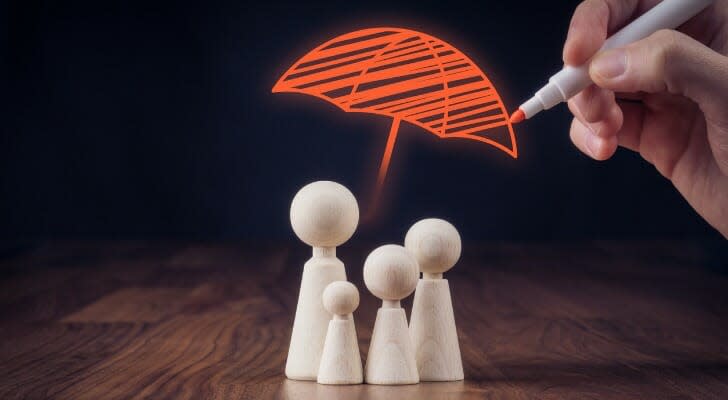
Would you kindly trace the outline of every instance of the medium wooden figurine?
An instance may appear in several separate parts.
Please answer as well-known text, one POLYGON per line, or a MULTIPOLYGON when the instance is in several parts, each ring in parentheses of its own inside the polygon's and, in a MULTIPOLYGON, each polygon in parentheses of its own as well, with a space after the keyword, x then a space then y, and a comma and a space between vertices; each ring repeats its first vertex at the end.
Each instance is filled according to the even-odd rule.
POLYGON ((461 239, 456 229, 449 222, 439 219, 425 219, 414 224, 406 234, 405 246, 417 259, 422 276, 417 284, 409 328, 415 350, 418 372, 422 381, 455 381, 464 379, 463 369, 455 322, 450 290, 448 281, 443 278, 443 273, 453 267, 460 257, 461 249, 461 239))
POLYGON ((414 351, 408 330, 405 312, 400 304, 400 300, 410 295, 415 288, 418 278, 418 269, 417 262, 413 255, 401 245, 384 245, 372 251, 365 261, 363 274, 366 287, 376 296, 383 300, 382 307, 378 309, 365 368, 365 379, 367 383, 391 385, 418 383, 419 379, 414 351))

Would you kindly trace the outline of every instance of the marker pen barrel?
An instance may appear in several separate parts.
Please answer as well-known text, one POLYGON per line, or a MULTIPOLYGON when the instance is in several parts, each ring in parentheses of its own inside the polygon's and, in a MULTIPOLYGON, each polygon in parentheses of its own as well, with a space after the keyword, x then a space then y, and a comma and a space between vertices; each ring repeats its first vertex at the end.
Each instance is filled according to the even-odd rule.
MULTIPOLYGON (((715 0, 664 0, 606 40, 599 52, 610 49, 624 46, 642 39, 661 29, 674 29, 681 25, 711 4, 715 0)), ((511 118, 513 124, 532 117, 540 111, 549 109, 560 103, 568 100, 593 83, 588 73, 590 61, 580 66, 566 66, 550 78, 548 84, 542 88, 530 99, 521 105, 511 118)))

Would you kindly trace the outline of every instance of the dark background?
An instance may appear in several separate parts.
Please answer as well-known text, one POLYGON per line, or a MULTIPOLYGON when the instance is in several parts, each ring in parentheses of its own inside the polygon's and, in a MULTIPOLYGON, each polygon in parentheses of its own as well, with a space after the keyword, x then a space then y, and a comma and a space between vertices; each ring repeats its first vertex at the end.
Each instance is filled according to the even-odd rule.
MULTIPOLYGON (((303 54, 332 37, 357 29, 389 25, 423 31, 443 39, 465 52, 482 68, 499 91, 507 107, 515 108, 560 68, 561 48, 576 1, 405 2, 368 2, 190 1, 76 1, 48 2, 25 0, 6 4, 3 40, 6 111, 0 145, 0 233, 6 238, 269 238, 293 239, 288 220, 288 204, 298 188, 313 180, 330 179, 343 183, 356 194, 364 210, 391 122, 380 116, 345 113, 314 97, 269 93, 277 78, 303 54)), ((437 216, 452 220, 466 239, 533 239, 679 237, 720 237, 688 205, 666 179, 634 153, 621 149, 611 161, 597 163, 580 154, 568 139, 569 113, 564 105, 516 127, 520 157, 516 161, 501 151, 477 142, 441 140, 407 123, 402 125, 386 189, 387 207, 376 222, 360 228, 359 237, 399 242, 410 224, 422 217, 437 216)))

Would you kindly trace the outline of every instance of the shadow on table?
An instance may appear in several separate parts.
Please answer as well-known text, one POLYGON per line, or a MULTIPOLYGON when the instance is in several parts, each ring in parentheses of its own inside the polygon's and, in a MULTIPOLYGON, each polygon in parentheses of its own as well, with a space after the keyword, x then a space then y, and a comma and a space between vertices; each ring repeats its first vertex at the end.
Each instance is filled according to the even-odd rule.
POLYGON ((466 377, 470 380, 485 384, 497 383, 560 384, 577 384, 585 382, 596 384, 627 383, 642 382, 651 377, 663 377, 671 376, 686 379, 696 378, 703 379, 707 376, 712 376, 719 380, 728 380, 728 361, 705 361, 678 360, 659 362, 607 362, 600 364, 585 362, 548 362, 544 361, 523 363, 496 363, 487 371, 466 371, 466 377))
POLYGON ((391 386, 362 384, 358 385, 322 385, 314 382, 296 381, 284 379, 278 398, 289 400, 307 400, 311 399, 322 400, 331 400, 344 399, 348 400, 369 399, 379 399, 416 400, 431 398, 450 400, 463 400, 481 398, 483 394, 467 389, 464 381, 435 383, 431 382, 408 385, 391 386))
POLYGON ((429 399, 462 400, 481 398, 490 395, 511 395, 540 388, 566 388, 589 387, 593 389, 634 385, 650 384, 653 378, 668 378, 676 382, 693 381, 707 384, 706 377, 714 379, 716 383, 728 381, 728 361, 669 360, 662 362, 606 362, 602 364, 583 362, 539 361, 519 363, 500 363, 487 365, 482 371, 466 370, 466 380, 457 382, 425 382, 414 385, 391 386, 379 385, 321 385, 314 382, 298 381, 283 379, 276 397, 288 400, 326 400, 345 399, 349 400, 378 399, 421 400, 429 399))

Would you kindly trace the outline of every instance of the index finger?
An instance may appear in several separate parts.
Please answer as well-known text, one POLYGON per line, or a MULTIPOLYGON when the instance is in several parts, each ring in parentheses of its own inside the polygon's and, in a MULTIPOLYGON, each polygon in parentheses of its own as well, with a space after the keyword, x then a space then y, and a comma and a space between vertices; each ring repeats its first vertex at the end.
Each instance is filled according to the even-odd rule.
POLYGON ((608 36, 625 25, 634 18, 651 8, 662 0, 584 0, 576 9, 572 17, 563 51, 563 60, 566 65, 582 65, 599 50, 608 36))

